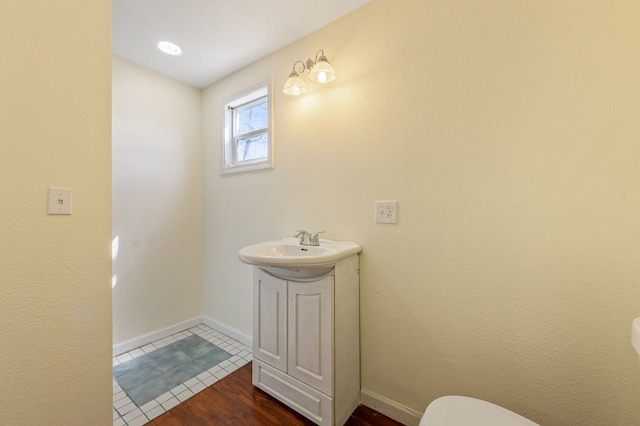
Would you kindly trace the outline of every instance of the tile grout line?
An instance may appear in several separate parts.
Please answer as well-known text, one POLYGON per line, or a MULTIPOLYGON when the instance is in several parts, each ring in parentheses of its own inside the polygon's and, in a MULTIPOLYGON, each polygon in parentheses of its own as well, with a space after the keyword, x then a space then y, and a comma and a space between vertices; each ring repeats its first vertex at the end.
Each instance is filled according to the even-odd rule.
POLYGON ((203 324, 200 324, 119 355, 113 358, 113 367, 149 353, 190 336, 197 335, 205 340, 230 354, 229 358, 223 361, 150 401, 140 407, 136 405, 113 377, 113 426, 142 426, 167 411, 251 361, 252 357, 250 348, 243 344, 203 324))

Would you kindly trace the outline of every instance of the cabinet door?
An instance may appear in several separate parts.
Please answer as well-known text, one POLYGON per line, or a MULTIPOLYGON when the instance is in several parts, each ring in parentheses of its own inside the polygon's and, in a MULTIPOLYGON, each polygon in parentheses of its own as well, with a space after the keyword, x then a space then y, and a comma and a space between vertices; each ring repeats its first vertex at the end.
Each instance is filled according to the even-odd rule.
POLYGON ((253 344, 253 356, 286 373, 287 363, 287 282, 272 276, 257 268, 254 274, 254 314, 253 323, 254 327, 253 344))
POLYGON ((317 389, 329 396, 333 396, 333 277, 326 277, 320 281, 304 283, 290 281, 288 289, 288 332, 288 374, 317 389))

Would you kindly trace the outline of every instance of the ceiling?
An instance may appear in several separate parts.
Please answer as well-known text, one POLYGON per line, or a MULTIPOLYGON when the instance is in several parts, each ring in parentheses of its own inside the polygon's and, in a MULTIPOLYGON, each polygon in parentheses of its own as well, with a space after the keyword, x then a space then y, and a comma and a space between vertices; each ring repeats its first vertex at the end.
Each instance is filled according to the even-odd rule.
POLYGON ((203 88, 245 66, 272 53, 366 4, 372 0, 141 0, 112 0, 112 49, 113 55, 199 88, 203 88), (171 56, 159 51, 156 46, 161 40, 168 40, 180 46, 183 51, 182 56, 171 56))

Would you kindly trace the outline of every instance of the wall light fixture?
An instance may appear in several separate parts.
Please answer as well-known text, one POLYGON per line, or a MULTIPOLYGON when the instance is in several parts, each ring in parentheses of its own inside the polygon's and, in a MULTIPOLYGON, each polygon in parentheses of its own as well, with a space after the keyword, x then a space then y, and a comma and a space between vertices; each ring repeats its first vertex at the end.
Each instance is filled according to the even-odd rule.
POLYGON ((331 83, 336 80, 336 75, 334 69, 328 61, 322 49, 316 51, 315 61, 309 58, 306 62, 299 60, 294 63, 293 68, 283 88, 283 93, 289 95, 298 96, 308 91, 305 83, 299 75, 309 70, 309 79, 316 83, 323 84, 331 83))

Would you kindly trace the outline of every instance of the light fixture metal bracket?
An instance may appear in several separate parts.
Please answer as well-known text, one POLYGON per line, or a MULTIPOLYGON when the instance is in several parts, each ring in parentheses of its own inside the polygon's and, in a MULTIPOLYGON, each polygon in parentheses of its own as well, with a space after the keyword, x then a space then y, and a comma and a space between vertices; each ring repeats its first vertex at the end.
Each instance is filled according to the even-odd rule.
POLYGON ((299 60, 294 63, 288 79, 283 90, 284 94, 297 96, 307 91, 304 82, 300 79, 300 75, 307 71, 311 72, 314 66, 318 65, 319 62, 324 62, 322 69, 322 73, 326 72, 327 67, 328 68, 332 78, 326 81, 319 81, 311 75, 313 81, 318 82, 322 84, 331 82, 335 80, 335 73, 324 53, 324 49, 320 49, 316 52, 315 59, 308 58, 306 61, 299 60))

